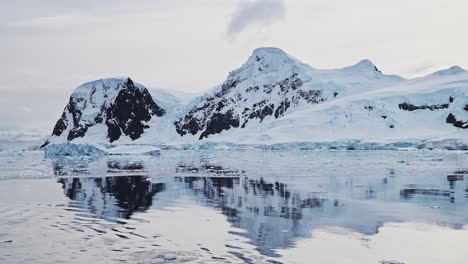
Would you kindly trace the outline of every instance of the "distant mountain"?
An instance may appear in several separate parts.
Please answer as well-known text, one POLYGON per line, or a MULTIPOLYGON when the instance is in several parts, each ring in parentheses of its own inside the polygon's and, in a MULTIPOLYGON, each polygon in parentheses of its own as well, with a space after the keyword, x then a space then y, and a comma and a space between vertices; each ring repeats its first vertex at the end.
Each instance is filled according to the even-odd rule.
POLYGON ((304 143, 320 145, 324 148, 362 148, 379 148, 386 144, 397 143, 397 146, 417 146, 431 148, 434 142, 445 142, 448 148, 468 148, 468 72, 457 66, 420 78, 408 80, 394 75, 385 75, 368 59, 348 67, 328 70, 316 69, 294 58, 277 48, 260 48, 255 50, 244 65, 230 73, 224 83, 188 102, 161 90, 148 89, 127 79, 104 79, 84 84, 76 89, 53 131, 52 135, 46 143, 61 143, 66 142, 120 144, 134 143, 175 145, 207 142, 266 145, 279 144, 287 145, 304 143))

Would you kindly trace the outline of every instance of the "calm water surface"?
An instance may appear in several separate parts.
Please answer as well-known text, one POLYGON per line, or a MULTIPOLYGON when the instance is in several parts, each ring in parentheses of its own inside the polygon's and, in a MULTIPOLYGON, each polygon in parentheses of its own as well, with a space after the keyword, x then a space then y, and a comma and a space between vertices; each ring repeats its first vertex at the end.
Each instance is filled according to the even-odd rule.
POLYGON ((401 151, 264 151, 247 150, 227 151, 185 151, 163 150, 159 157, 125 156, 44 159, 41 151, 2 150, 0 156, 0 263, 283 263, 378 263, 383 260, 394 260, 403 263, 468 263, 468 154, 460 152, 401 151))

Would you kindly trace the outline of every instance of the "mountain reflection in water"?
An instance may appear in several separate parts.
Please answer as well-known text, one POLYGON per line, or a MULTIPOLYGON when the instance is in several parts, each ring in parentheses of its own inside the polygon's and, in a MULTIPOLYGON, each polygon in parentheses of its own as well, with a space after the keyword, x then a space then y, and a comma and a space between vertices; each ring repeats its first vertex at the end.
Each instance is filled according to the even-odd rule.
POLYGON ((290 246, 293 238, 306 235, 308 231, 303 229, 305 223, 301 223, 304 217, 303 211, 322 207, 326 199, 307 194, 304 198, 300 193, 291 193, 285 184, 277 182, 271 183, 267 182, 262 179, 256 180, 246 178, 218 177, 177 177, 176 181, 192 191, 198 196, 204 196, 206 204, 220 209, 227 219, 233 226, 247 231, 236 234, 249 238, 261 253, 270 256, 276 256, 272 249, 290 246))
POLYGON ((276 257, 275 249, 290 247, 297 239, 311 236, 312 230, 331 227, 346 228, 365 234, 374 234, 386 222, 420 221, 442 223, 458 228, 468 223, 466 196, 465 171, 458 171, 432 178, 400 178, 393 169, 387 170, 387 174, 370 178, 346 176, 340 177, 336 175, 319 177, 299 178, 305 188, 295 188, 284 182, 251 174, 242 168, 232 168, 212 163, 202 158, 199 162, 189 163, 179 162, 173 165, 172 173, 162 176, 154 177, 144 162, 120 160, 103 161, 100 171, 104 177, 95 177, 96 172, 89 174, 86 162, 60 161, 54 163, 54 173, 58 176, 67 197, 78 207, 99 218, 117 223, 122 219, 131 219, 136 212, 144 213, 150 211, 157 216, 159 210, 172 206, 182 198, 188 197, 191 201, 210 208, 214 208, 223 215, 234 229, 229 233, 248 239, 262 255, 276 257), (170 196, 161 201, 161 195, 170 196), (87 177, 75 177, 76 173, 87 177))
POLYGON ((134 176, 130 177, 124 176, 117 176, 115 177, 91 178, 63 178, 58 180, 62 185, 66 196, 72 200, 83 201, 82 205, 87 205, 90 212, 99 216, 108 217, 122 218, 129 219, 134 212, 143 212, 150 208, 153 202, 153 198, 155 194, 164 190, 164 183, 151 183, 149 178, 144 176, 134 176))

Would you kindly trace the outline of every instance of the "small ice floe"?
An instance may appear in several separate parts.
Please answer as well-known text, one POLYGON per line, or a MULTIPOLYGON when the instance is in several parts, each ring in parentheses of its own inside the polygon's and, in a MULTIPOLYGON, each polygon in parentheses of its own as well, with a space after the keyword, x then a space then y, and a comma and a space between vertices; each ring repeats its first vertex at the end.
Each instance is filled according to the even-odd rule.
POLYGON ((391 260, 381 260, 380 263, 383 264, 403 264, 405 263, 397 261, 391 260))
POLYGON ((174 255, 170 254, 167 254, 163 256, 163 259, 167 261, 170 261, 175 260, 178 258, 174 255))
POLYGON ((117 146, 116 146, 106 150, 106 154, 109 155, 147 155, 156 156, 160 155, 160 149, 154 146, 150 145, 119 145, 117 146))

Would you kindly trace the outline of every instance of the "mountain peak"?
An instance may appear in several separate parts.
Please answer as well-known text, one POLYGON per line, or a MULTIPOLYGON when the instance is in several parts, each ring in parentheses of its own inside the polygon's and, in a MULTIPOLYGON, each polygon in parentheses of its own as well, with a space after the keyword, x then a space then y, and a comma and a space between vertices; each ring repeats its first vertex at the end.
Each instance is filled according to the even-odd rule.
POLYGON ((263 47, 255 49, 244 65, 238 69, 231 72, 228 78, 230 79, 234 78, 238 79, 238 78, 242 79, 252 77, 252 76, 268 74, 272 72, 279 72, 281 75, 286 74, 290 74, 293 69, 299 67, 305 66, 305 64, 298 60, 292 57, 282 50, 278 48, 272 47, 263 47))
POLYGON ((282 49, 274 47, 259 47, 261 48, 256 48, 253 52, 252 56, 261 55, 272 54, 270 55, 283 56, 288 57, 288 55, 282 49))
POLYGON ((282 50, 282 49, 274 47, 262 47, 254 50, 252 54, 248 59, 247 64, 264 65, 268 65, 274 68, 277 68, 274 66, 280 66, 286 63, 303 63, 298 60, 292 57, 282 50))
POLYGON ((453 75, 462 73, 466 72, 466 70, 458 66, 453 66, 447 69, 441 70, 433 73, 432 75, 445 76, 449 75, 453 75))
POLYGON ((375 71, 381 73, 379 69, 376 66, 376 65, 369 60, 368 59, 364 59, 362 60, 356 64, 348 67, 346 68, 357 69, 363 71, 375 71))
POLYGON ((127 77, 125 81, 124 80, 124 85, 128 87, 133 87, 134 85, 134 84, 130 77, 127 77))

